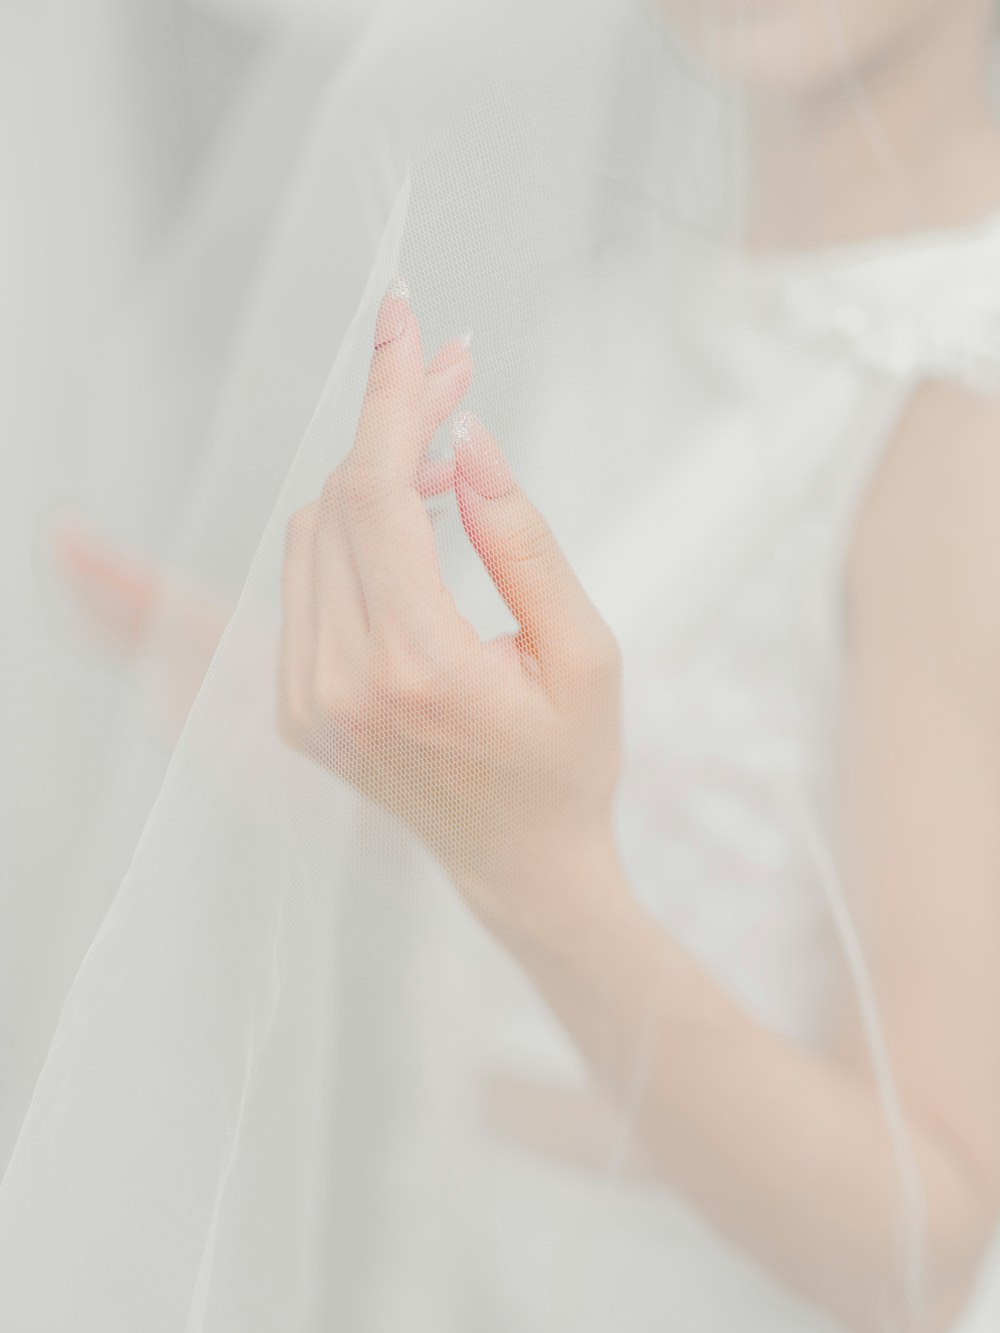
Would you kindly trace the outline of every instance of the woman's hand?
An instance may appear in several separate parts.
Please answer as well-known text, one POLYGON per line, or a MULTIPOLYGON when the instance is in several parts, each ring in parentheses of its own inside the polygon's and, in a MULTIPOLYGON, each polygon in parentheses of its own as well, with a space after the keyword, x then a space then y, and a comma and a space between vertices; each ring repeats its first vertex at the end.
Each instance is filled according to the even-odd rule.
POLYGON ((380 310, 371 372, 353 449, 327 480, 321 498, 292 516, 285 558, 279 713, 285 738, 404 821, 428 844, 479 915, 498 933, 535 942, 573 922, 581 911, 578 869, 613 860, 612 803, 619 765, 619 668, 616 642, 585 594, 542 518, 518 487, 494 440, 477 420, 463 413, 455 430, 455 467, 431 466, 424 454, 434 432, 465 396, 471 379, 471 358, 462 343, 451 344, 425 369, 418 326, 405 298, 390 292, 380 310), (485 644, 458 612, 441 578, 431 523, 421 496, 453 484, 466 534, 521 628, 516 635, 485 644))
POLYGON ((52 533, 52 548, 56 567, 82 618, 88 637, 121 661, 142 662, 152 689, 146 699, 161 739, 173 746, 179 736, 234 609, 222 593, 125 548, 77 517, 60 517, 52 533))

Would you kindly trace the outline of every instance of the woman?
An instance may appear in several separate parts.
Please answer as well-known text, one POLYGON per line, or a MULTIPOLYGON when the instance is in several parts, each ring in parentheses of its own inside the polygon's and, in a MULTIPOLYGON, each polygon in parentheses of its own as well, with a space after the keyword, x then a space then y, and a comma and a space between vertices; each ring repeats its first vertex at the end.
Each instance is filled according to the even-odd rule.
MULTIPOLYGON (((524 83, 475 103, 467 32, 453 38, 465 66, 420 131, 440 156, 419 154, 374 270, 382 289, 391 263, 414 279, 363 305, 284 491, 121 898, 84 971, 78 1002, 91 1021, 120 990, 125 953, 159 921, 181 941, 223 940, 232 896, 163 895, 164 865, 192 885, 240 885, 239 930, 194 973, 211 1019, 205 1055, 232 1050, 246 1013, 252 1059, 233 1061, 237 1129, 219 1129, 197 1096, 182 1161, 215 1186, 176 1197, 214 1198, 186 1315, 192 1327, 231 1327, 256 1279, 239 1228, 242 1193, 282 1214, 287 1180, 265 1192, 260 1162, 294 1117, 266 1105, 284 1072, 313 1067, 279 1015, 311 1012, 318 991, 300 987, 324 952, 286 943, 302 899, 270 893, 282 876, 346 886, 337 923, 339 1023, 331 1122, 321 1121, 287 1174, 300 1181, 325 1144, 335 1199, 302 1266, 332 1266, 331 1293, 308 1307, 361 1328, 429 1327, 952 1328, 969 1299, 1000 1210, 997 918, 1000 666, 995 550, 998 299, 982 287, 1000 268, 992 177, 1000 155, 988 84, 994 13, 988 1, 664 3, 663 12, 618 18, 587 7, 567 37, 581 88, 605 61, 607 31, 643 114, 601 142, 605 100, 583 126, 559 118, 569 77, 539 54, 567 15, 536 19, 536 46, 478 44, 524 83), (464 299, 502 361, 480 393, 524 452, 527 498, 489 429, 463 406, 473 378, 473 350, 455 338, 427 363, 421 329, 453 314, 430 284, 442 273, 485 284, 464 299), (504 145, 516 94, 553 108, 552 142, 521 160, 481 161, 481 143, 504 145), (712 238, 683 231, 686 134, 707 124, 712 238), (244 686, 281 567, 279 681, 244 686), (273 688, 284 735, 316 768, 286 762, 245 719, 273 688), (586 217, 574 188, 598 163, 622 175, 586 217), (471 928, 404 829, 414 832, 494 942, 471 928), (453 462, 427 446, 455 411, 453 462), (641 102, 667 67, 678 102, 641 102), (664 185, 677 194, 635 202, 628 186, 664 185), (273 945, 273 985, 256 979, 273 945), (276 833, 266 793, 285 802, 276 833), (517 183, 509 216, 498 180, 517 183)), ((46 1091, 37 1131, 40 1153, 88 1137, 46 1091)), ((128 1015, 137 1032, 162 1013, 186 972, 164 949, 163 983, 128 1015)), ((66 1024, 47 1085, 96 1057, 66 1024)), ((157 1115, 131 1088, 114 1116, 157 1115)), ((38 1175, 29 1137, 14 1190, 38 1175)), ((184 1053, 185 1087, 205 1087, 201 1064, 184 1053)), ((90 562, 92 578, 113 584, 114 563, 90 562)), ((269 1289, 303 1292, 283 1271, 269 1289)))
MULTIPOLYGON (((642 1052, 646 1080, 637 1113, 639 1137, 669 1181, 771 1267, 858 1329, 903 1322, 915 1294, 893 1284, 896 1204, 877 1083, 846 1039, 821 1057, 776 1040, 660 930, 640 900, 659 886, 631 884, 615 848, 613 797, 619 769, 618 664, 613 638, 488 433, 472 416, 459 417, 453 479, 464 529, 519 626, 515 638, 482 645, 444 589, 416 474, 423 448, 469 387, 471 356, 450 347, 425 371, 417 323, 398 294, 381 306, 369 386, 352 454, 330 478, 319 502, 295 516, 285 561, 284 708, 291 739, 397 813, 428 841, 459 891, 523 967, 580 1048, 597 1082, 624 1100, 642 1052)), ((874 922, 872 948, 917 1173, 927 1202, 928 1287, 912 1326, 946 1328, 961 1307, 997 1215, 1000 1171, 1000 1070, 993 1055, 1000 1016, 995 943, 997 916, 1000 672, 995 501, 1000 498, 999 417, 994 403, 952 386, 930 385, 916 394, 898 423, 852 539, 845 579, 852 748, 847 767, 859 880, 874 922), (934 1027, 928 1030, 928 979, 933 976, 934 1027), (954 976, 940 956, 966 960, 954 976), (942 921, 945 875, 952 900, 942 921)), ((744 242, 751 247, 808 248, 975 219, 994 205, 1000 138, 989 100, 987 59, 993 5, 862 5, 675 6, 674 20, 697 47, 710 39, 717 70, 747 88, 754 160, 765 199, 756 213, 752 183, 744 242), (907 191, 865 147, 876 123, 907 191), (857 60, 853 81, 843 84, 845 53, 857 60)))

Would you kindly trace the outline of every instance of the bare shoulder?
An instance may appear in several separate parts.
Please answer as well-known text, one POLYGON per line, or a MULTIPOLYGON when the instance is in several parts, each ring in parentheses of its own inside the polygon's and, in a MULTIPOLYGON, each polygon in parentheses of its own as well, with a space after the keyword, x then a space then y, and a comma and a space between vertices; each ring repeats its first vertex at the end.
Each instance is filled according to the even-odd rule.
POLYGON ((1000 700, 1000 399, 948 384, 931 383, 916 391, 888 446, 860 512, 852 540, 847 569, 848 626, 853 643, 862 653, 870 647, 919 652, 949 674, 991 674, 993 688, 1000 700))

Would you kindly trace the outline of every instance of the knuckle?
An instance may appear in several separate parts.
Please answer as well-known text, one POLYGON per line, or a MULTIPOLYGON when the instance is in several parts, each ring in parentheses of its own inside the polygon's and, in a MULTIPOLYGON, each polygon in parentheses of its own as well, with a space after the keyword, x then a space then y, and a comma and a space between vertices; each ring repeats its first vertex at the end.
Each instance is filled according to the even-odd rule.
POLYGON ((452 693, 451 673, 444 662, 408 643, 382 637, 373 654, 371 678, 372 687, 382 709, 389 709, 399 716, 425 716, 443 709, 452 693))
POLYGON ((621 652, 617 639, 607 626, 602 622, 590 630, 573 655, 576 666, 575 673, 577 687, 590 693, 617 688, 621 671, 621 652))
POLYGON ((370 360, 366 394, 370 397, 387 391, 395 386, 398 376, 391 340, 382 345, 376 345, 370 360))
POLYGON ((367 452, 382 439, 409 430, 416 405, 394 376, 381 367, 376 367, 367 386, 355 447, 367 452))
POLYGON ((314 535, 317 519, 317 506, 313 503, 293 512, 286 527, 285 542, 286 553, 293 554, 307 549, 314 535))
POLYGON ((286 681, 278 695, 277 722, 279 734, 286 743, 294 748, 300 749, 304 747, 313 728, 313 714, 311 703, 300 689, 290 682, 286 681))
POLYGON ((415 377, 411 372, 405 357, 401 359, 396 346, 389 344, 384 347, 376 349, 371 361, 365 392, 365 406, 369 413, 386 414, 395 418, 400 411, 409 412, 423 401, 424 380, 422 375, 415 377))
POLYGON ((356 463, 349 468, 345 468, 339 483, 337 494, 337 503, 356 513, 369 514, 376 511, 381 507, 384 497, 384 484, 370 464, 356 463))
POLYGON ((348 718, 356 711, 357 703, 355 692, 347 681, 339 674, 328 669, 318 669, 313 680, 313 695, 316 709, 326 721, 348 718))
POLYGON ((513 537, 511 544, 519 562, 525 564, 541 562, 550 554, 552 540, 549 529, 537 511, 532 510, 523 519, 513 537))
POLYGON ((326 517, 336 514, 344 504, 343 485, 343 465, 328 475, 323 485, 319 506, 326 517))

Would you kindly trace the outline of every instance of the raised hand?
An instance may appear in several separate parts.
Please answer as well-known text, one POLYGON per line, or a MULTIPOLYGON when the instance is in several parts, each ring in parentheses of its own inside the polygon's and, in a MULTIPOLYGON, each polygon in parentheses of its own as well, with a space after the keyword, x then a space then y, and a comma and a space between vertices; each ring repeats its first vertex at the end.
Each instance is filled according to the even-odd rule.
POLYGON ((617 645, 572 572, 547 525, 520 489, 489 431, 467 412, 457 418, 454 468, 428 464, 427 442, 468 391, 473 366, 466 346, 452 343, 425 369, 419 327, 407 300, 396 289, 383 300, 367 389, 353 449, 327 480, 320 498, 292 516, 284 566, 279 715, 285 737, 408 824, 431 848, 480 916, 500 932, 534 939, 564 927, 581 906, 572 900, 577 868, 612 856, 612 803, 619 765, 619 669, 617 645), (516 635, 485 643, 458 612, 442 580, 431 523, 421 497, 453 483, 465 532, 521 628, 516 635))

